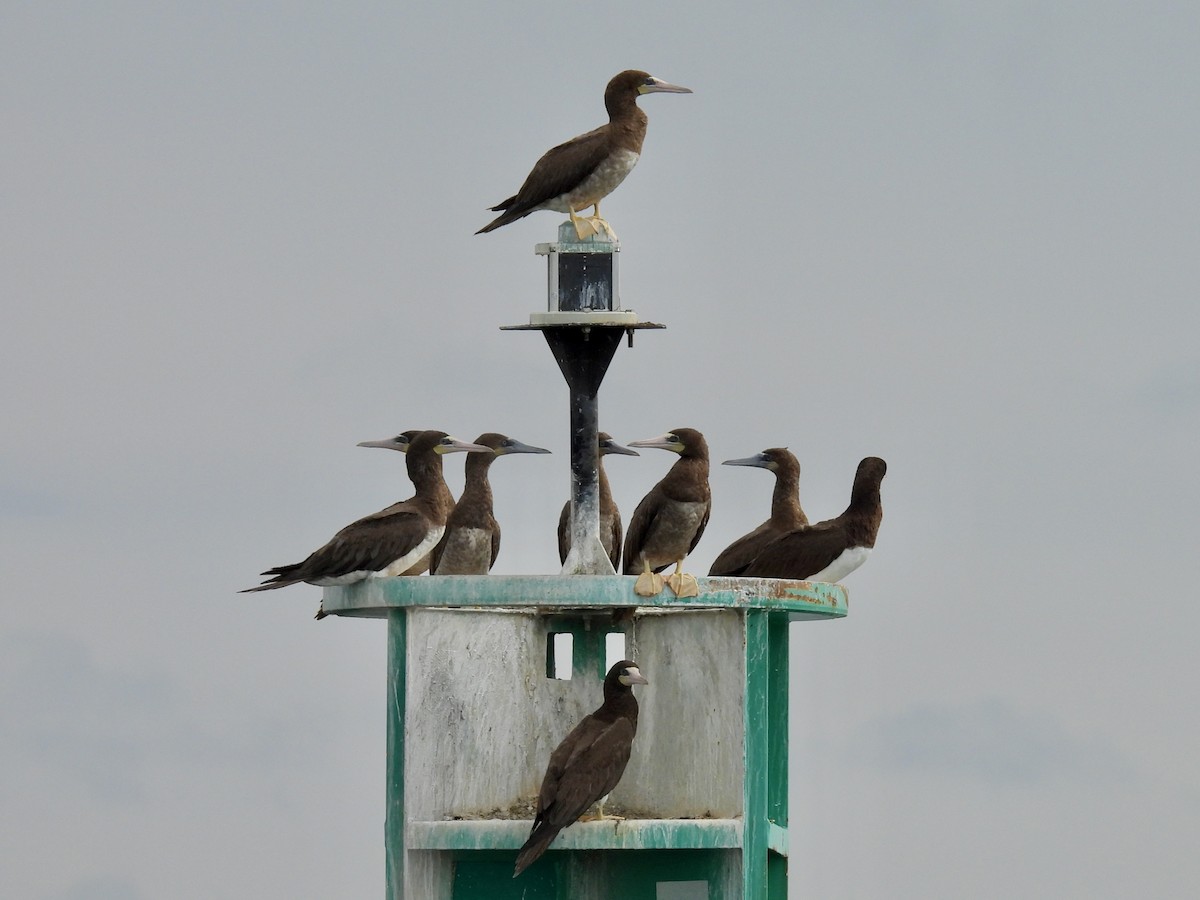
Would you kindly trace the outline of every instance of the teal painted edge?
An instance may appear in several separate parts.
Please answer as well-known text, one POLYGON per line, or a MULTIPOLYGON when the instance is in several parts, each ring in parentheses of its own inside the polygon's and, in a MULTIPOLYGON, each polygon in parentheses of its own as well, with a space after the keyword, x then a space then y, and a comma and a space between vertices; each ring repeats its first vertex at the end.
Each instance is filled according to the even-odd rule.
MULTIPOLYGON (((743 824, 740 819, 658 820, 660 819, 578 822, 563 831, 551 845, 550 850, 735 849, 742 846, 743 824)), ((408 849, 469 851, 518 850, 528 837, 532 824, 531 820, 455 820, 409 822, 405 831, 408 849)))
POLYGON ((769 612, 761 609, 752 609, 746 613, 746 659, 744 778, 744 823, 742 866, 744 898, 767 898, 768 794, 769 691, 769 612))
POLYGON ((635 576, 437 576, 370 578, 352 585, 325 587, 321 606, 326 613, 357 616, 386 617, 388 610, 406 607, 472 607, 600 609, 627 607, 675 609, 762 609, 788 613, 790 620, 839 618, 848 615, 848 595, 843 585, 774 579, 698 577, 699 597, 678 598, 668 590, 653 598, 638 597, 633 591, 635 576))
POLYGON ((768 693, 769 724, 767 744, 768 784, 767 818, 779 826, 788 825, 789 727, 789 624, 784 614, 769 612, 768 693))
POLYGON ((787 857, 789 851, 788 836, 788 829, 772 822, 768 824, 767 837, 767 842, 768 850, 781 856, 787 857))
POLYGON ((406 635, 407 613, 406 609, 393 609, 388 616, 387 728, 386 749, 386 788, 385 833, 386 885, 388 900, 404 900, 404 875, 405 846, 404 839, 404 789, 406 678, 406 635))

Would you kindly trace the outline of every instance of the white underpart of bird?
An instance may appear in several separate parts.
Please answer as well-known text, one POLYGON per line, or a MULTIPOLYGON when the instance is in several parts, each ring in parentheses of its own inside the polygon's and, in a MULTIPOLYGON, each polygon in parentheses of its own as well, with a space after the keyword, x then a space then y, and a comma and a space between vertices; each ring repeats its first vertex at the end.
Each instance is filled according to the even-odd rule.
POLYGON ((843 551, 836 559, 823 569, 807 578, 806 581, 836 583, 861 566, 867 560, 872 548, 862 547, 851 547, 843 551))

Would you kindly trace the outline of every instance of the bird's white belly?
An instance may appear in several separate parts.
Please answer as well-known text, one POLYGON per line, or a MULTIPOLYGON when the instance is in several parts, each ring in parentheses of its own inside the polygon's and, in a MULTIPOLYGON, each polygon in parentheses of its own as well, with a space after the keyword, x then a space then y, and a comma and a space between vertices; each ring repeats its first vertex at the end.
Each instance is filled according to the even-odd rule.
POLYGON ((870 554, 872 548, 860 547, 845 549, 836 559, 823 569, 805 580, 809 581, 834 583, 839 581, 862 565, 870 554))
POLYGON ((634 168, 640 155, 630 150, 622 150, 613 154, 575 188, 555 200, 558 205, 551 207, 554 211, 566 212, 568 204, 577 211, 597 203, 617 188, 634 168))

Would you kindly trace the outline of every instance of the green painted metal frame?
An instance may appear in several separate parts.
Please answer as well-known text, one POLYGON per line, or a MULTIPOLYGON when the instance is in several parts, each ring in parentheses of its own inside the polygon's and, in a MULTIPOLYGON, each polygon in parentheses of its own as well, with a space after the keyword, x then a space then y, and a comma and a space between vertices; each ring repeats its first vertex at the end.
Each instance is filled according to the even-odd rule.
POLYGON ((404 785, 407 633, 407 609, 395 609, 388 614, 387 717, 385 834, 386 882, 389 900, 402 900, 404 891, 405 819, 405 783, 404 785))
POLYGON ((700 597, 679 599, 668 593, 649 599, 633 595, 633 576, 441 576, 434 578, 386 578, 324 589, 323 608, 329 614, 388 618, 386 873, 389 900, 403 898, 405 848, 488 854, 516 849, 524 842, 527 821, 428 822, 404 823, 405 708, 408 610, 414 607, 530 608, 562 619, 565 627, 582 613, 634 606, 679 609, 733 608, 745 611, 745 804, 743 820, 633 820, 622 823, 580 823, 565 838, 581 852, 600 850, 679 854, 741 849, 743 899, 785 900, 787 883, 788 625, 791 621, 840 618, 847 614, 847 593, 842 585, 762 579, 699 578, 700 597))

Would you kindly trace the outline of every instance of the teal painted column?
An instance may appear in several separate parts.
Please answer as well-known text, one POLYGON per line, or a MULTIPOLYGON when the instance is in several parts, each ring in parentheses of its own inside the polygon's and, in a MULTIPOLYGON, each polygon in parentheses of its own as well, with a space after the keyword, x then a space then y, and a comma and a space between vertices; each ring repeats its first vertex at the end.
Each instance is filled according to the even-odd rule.
MULTIPOLYGON (((769 716, 767 742, 768 790, 766 815, 770 823, 783 829, 788 826, 789 750, 789 622, 786 614, 770 612, 768 630, 768 696, 769 716)), ((785 900, 787 892, 787 874, 789 858, 768 850, 767 857, 767 897, 785 900)))
POLYGON ((388 610, 388 652, 387 697, 385 846, 386 866, 386 887, 388 900, 401 900, 404 896, 405 820, 404 797, 404 763, 407 633, 407 609, 400 608, 388 610))
POLYGON ((746 612, 746 655, 744 807, 742 860, 743 900, 763 900, 767 897, 768 785, 769 699, 770 664, 769 641, 769 612, 753 609, 746 612))

